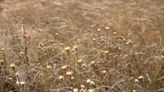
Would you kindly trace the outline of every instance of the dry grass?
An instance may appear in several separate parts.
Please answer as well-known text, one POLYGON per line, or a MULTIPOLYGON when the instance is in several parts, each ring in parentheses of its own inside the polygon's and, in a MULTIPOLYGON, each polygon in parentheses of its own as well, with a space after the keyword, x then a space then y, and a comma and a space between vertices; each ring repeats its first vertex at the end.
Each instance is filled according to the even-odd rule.
POLYGON ((164 92, 164 32, 163 28, 164 22, 164 0, 0 0, 0 49, 0 92, 68 92, 164 92))

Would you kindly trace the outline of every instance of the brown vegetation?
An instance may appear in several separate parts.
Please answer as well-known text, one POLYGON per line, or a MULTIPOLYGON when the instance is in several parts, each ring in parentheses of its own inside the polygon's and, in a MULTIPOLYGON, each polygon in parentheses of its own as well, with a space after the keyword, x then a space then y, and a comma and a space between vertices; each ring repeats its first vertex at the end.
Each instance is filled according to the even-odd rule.
POLYGON ((0 92, 68 92, 164 92, 164 32, 163 28, 164 22, 164 0, 0 0, 0 53, 0 92))

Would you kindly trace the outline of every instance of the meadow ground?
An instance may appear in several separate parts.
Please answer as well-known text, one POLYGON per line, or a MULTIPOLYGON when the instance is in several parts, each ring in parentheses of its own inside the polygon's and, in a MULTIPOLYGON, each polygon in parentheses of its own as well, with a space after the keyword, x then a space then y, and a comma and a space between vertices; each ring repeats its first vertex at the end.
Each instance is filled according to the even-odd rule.
POLYGON ((0 92, 164 92, 164 16, 164 0, 0 0, 0 92))

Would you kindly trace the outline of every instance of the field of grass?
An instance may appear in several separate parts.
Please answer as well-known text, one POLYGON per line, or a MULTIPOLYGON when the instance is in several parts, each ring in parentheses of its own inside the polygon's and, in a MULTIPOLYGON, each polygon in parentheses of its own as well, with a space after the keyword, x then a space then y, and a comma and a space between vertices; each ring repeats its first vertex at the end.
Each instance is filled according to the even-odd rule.
POLYGON ((0 0, 0 92, 164 92, 164 0, 0 0))

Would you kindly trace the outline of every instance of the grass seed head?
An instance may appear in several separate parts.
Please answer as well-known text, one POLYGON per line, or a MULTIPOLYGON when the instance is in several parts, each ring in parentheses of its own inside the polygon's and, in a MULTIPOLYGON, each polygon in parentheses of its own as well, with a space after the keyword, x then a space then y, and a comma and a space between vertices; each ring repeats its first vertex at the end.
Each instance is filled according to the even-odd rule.
POLYGON ((69 76, 73 74, 73 71, 67 71, 66 74, 67 75, 69 76))
POLYGON ((108 51, 104 51, 105 54, 108 54, 108 51))
POLYGON ((13 69, 15 69, 16 65, 13 63, 9 65, 11 66, 10 67, 13 69))
POLYGON ((92 65, 95 64, 95 61, 92 61, 91 63, 92 65))
POLYGON ((59 34, 60 33, 55 33, 55 36, 58 36, 59 34))
POLYGON ((161 55, 161 58, 164 59, 164 55, 161 55))
POLYGON ((82 64, 81 67, 86 67, 87 65, 86 64, 82 64))
POLYGON ((133 80, 134 78, 135 77, 130 77, 129 80, 133 80))
POLYGON ((20 74, 17 72, 14 74, 17 76, 20 74))
POLYGON ((65 70, 68 66, 69 65, 65 65, 61 66, 61 69, 65 70))
POLYGON ((39 45, 40 49, 42 47, 44 47, 44 43, 40 42, 39 45))
POLYGON ((81 88, 79 92, 87 92, 87 90, 82 88, 82 90, 81 88))
POLYGON ((107 74, 105 73, 108 71, 104 70, 102 72, 103 74, 107 74))
POLYGON ((20 85, 24 85, 25 83, 25 81, 20 81, 20 85))
POLYGON ((144 79, 144 76, 142 75, 137 78, 139 79, 144 79))
POLYGON ((94 41, 96 41, 96 38, 91 39, 94 41))
POLYGON ((73 91, 74 92, 78 92, 78 88, 74 88, 73 91))
POLYGON ((87 79, 86 82, 89 83, 92 81, 89 79, 87 79))
POLYGON ((136 90, 132 90, 132 92, 138 92, 136 90))
POLYGON ((18 86, 20 83, 20 81, 17 80, 16 83, 18 86))
POLYGON ((95 92, 95 90, 93 89, 88 89, 88 92, 95 92))
POLYGON ((73 76, 71 76, 71 80, 74 80, 76 78, 73 76))
POLYGON ((77 49, 78 47, 78 45, 74 45, 73 48, 73 49, 77 49))
POLYGON ((113 32, 113 34, 117 34, 117 32, 113 32))
POLYGON ((22 50, 19 54, 21 55, 19 56, 23 56, 24 54, 24 52, 22 50))
POLYGON ((68 51, 72 48, 68 46, 63 49, 66 51, 68 51))
POLYGON ((49 65, 48 64, 46 68, 48 69, 52 69, 53 68, 49 65))
POLYGON ((110 29, 108 28, 110 27, 105 27, 106 30, 110 29))
POLYGON ((132 42, 129 38, 126 43, 127 45, 132 44, 132 42))
POLYGON ((85 85, 81 84, 83 85, 80 85, 81 88, 85 88, 85 85))
POLYGON ((64 80, 64 76, 62 75, 61 75, 57 78, 60 80, 64 80))
POLYGON ((4 64, 4 60, 0 60, 0 64, 3 65, 4 64))
POLYGON ((9 80, 12 80, 14 78, 10 77, 9 76, 9 80))
POLYGON ((134 79, 134 83, 135 81, 136 83, 140 81, 138 79, 134 79))
POLYGON ((95 82, 94 81, 90 81, 90 85, 95 85, 95 82))
POLYGON ((3 48, 1 48, 1 51, 5 51, 5 49, 3 48))
POLYGON ((102 30, 98 28, 97 31, 100 32, 102 30))
POLYGON ((76 61, 78 62, 76 63, 80 63, 78 64, 82 63, 82 59, 80 59, 76 61))

